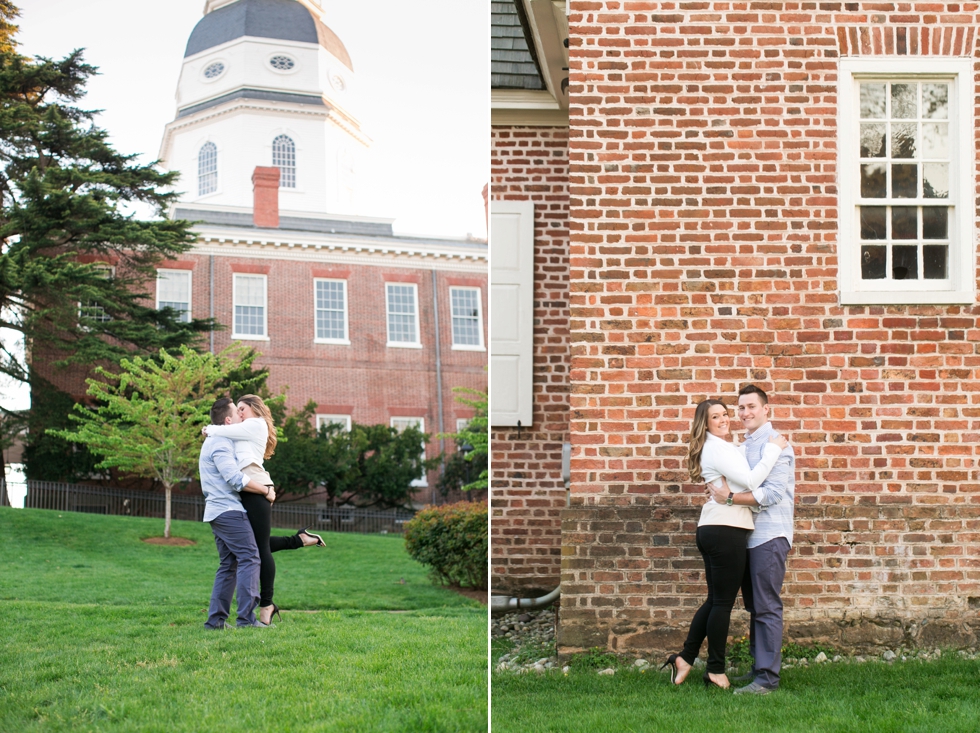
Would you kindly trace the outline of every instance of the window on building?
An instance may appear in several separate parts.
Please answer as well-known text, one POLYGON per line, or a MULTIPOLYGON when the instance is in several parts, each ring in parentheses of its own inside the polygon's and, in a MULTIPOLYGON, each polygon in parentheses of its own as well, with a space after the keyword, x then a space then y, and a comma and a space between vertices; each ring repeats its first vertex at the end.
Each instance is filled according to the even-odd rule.
POLYGON ((345 280, 315 279, 314 283, 315 301, 315 339, 320 342, 349 344, 348 333, 347 302, 347 284, 345 280))
MULTIPOLYGON (((88 300, 78 303, 78 309, 79 319, 103 323, 111 321, 112 317, 97 300, 88 300)), ((94 269, 104 274, 107 279, 112 279, 115 275, 115 267, 105 264, 95 264, 94 269)))
POLYGON ((233 337, 248 339, 264 339, 267 335, 267 279, 265 275, 235 274, 233 287, 234 317, 233 337))
POLYGON ((171 308, 180 313, 178 320, 185 323, 191 321, 191 272, 183 270, 168 270, 162 269, 157 271, 157 309, 171 308))
MULTIPOLYGON (((400 433, 409 427, 416 427, 420 432, 424 432, 424 418, 420 417, 392 417, 390 425, 400 433)), ((423 470, 420 478, 413 481, 411 485, 417 487, 424 487, 428 486, 426 472, 423 470)), ((423 457, 424 459, 424 453, 425 445, 423 441, 423 457)))
POLYGON ((280 169, 280 188, 296 188, 296 160, 295 143, 289 136, 282 134, 274 138, 273 145, 272 165, 280 169))
POLYGON ((412 283, 390 283, 386 284, 386 298, 387 318, 388 346, 393 347, 410 347, 420 348, 417 295, 417 285, 412 283))
POLYGON ((460 432, 467 428, 470 422, 471 418, 456 418, 456 433, 460 432))
POLYGON ((481 292, 479 288, 463 287, 450 287, 450 294, 453 344, 453 349, 474 350, 484 350, 482 318, 481 292))
POLYGON ((969 162, 972 141, 971 74, 968 60, 918 59, 914 62, 878 59, 871 61, 850 59, 842 62, 841 111, 841 272, 842 302, 858 304, 973 302, 973 288, 967 277, 972 276, 972 189, 969 162))
POLYGON ((350 431, 351 427, 351 415, 344 415, 316 414, 316 426, 318 431, 325 426, 335 424, 341 425, 345 431, 350 431))
POLYGON ((199 149, 198 160, 198 195, 201 196, 215 192, 217 189, 218 175, 217 160, 217 148, 214 142, 207 142, 199 149))

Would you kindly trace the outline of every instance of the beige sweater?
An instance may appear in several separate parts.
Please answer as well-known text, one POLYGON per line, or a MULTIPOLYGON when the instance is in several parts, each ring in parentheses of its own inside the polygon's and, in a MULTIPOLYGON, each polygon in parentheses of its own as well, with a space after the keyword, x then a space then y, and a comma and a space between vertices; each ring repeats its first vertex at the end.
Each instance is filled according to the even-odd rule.
MULTIPOLYGON (((755 468, 750 469, 746 460, 739 448, 723 439, 708 433, 701 457, 701 470, 704 481, 721 487, 720 478, 725 477, 731 491, 737 493, 754 490, 766 479, 779 457, 780 449, 774 444, 770 443, 764 448, 762 460, 755 468)), ((702 510, 698 526, 713 525, 722 525, 750 529, 754 529, 753 512, 746 506, 719 504, 710 497, 702 510)))

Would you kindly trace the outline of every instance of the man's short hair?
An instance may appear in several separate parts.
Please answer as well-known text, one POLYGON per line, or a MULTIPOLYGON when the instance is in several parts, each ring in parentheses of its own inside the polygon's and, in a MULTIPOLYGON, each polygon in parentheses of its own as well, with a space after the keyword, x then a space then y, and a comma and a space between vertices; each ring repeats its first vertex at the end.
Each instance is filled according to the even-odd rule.
POLYGON ((759 397, 763 405, 768 404, 768 398, 765 392, 760 388, 752 384, 749 384, 740 389, 738 393, 738 397, 750 394, 757 394, 759 397))
POLYGON ((228 397, 222 397, 215 401, 210 411, 211 424, 217 425, 221 425, 225 424, 225 419, 231 415, 231 410, 234 409, 234 401, 228 397))

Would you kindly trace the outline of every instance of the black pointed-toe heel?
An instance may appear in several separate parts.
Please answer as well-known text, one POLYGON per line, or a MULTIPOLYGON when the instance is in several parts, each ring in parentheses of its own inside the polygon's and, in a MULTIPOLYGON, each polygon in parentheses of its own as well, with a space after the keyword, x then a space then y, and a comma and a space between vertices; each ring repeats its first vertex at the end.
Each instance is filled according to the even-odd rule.
POLYGON ((315 546, 324 547, 326 546, 321 536, 314 533, 308 532, 309 527, 306 527, 300 530, 295 534, 300 535, 305 534, 316 539, 317 541, 315 546))
POLYGON ((671 654, 666 661, 660 668, 661 671, 669 666, 671 669, 670 676, 670 680, 673 685, 675 678, 677 672, 676 661, 679 656, 678 654, 671 654))
POLYGON ((270 623, 273 617, 277 617, 281 623, 282 619, 279 607, 273 602, 273 610, 270 616, 270 623))

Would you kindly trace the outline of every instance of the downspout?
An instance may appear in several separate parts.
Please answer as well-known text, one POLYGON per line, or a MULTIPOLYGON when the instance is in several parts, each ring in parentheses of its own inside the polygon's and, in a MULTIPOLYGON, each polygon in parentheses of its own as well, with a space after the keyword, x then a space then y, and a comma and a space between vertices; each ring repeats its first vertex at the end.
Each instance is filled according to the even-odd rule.
MULTIPOLYGON (((212 254, 209 258, 209 317, 213 322, 214 316, 214 255, 212 254)), ((209 336, 210 340, 210 353, 214 355, 214 330, 212 326, 209 336)))
MULTIPOLYGON (((492 595, 490 604, 491 616, 501 615, 510 611, 519 610, 534 610, 546 607, 560 599, 560 585, 550 592, 537 598, 524 598, 501 595, 492 595)), ((566 494, 566 506, 570 506, 570 471, 571 443, 565 442, 562 447, 562 477, 565 484, 566 494)))
MULTIPOLYGON (((439 325, 437 287, 437 275, 434 268, 431 273, 433 300, 435 337, 435 350, 438 412, 439 442, 440 457, 444 455, 445 448, 443 402, 443 389, 441 373, 441 338, 439 325)), ((435 504, 435 495, 436 487, 432 486, 430 495, 431 503, 435 504)), ((444 469, 445 465, 444 456, 441 461, 444 469)))

